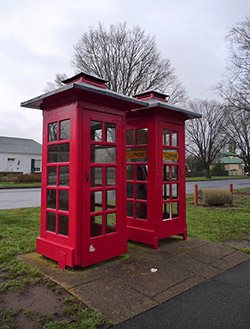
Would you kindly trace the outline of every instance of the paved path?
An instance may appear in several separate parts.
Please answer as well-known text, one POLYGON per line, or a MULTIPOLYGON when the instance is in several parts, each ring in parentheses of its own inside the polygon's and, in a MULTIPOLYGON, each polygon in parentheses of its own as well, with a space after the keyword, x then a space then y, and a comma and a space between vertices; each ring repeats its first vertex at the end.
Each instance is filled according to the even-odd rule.
POLYGON ((6 189, 0 190, 0 209, 11 209, 18 208, 35 207, 40 206, 41 202, 41 190, 38 188, 29 188, 27 189, 6 189))
MULTIPOLYGON (((104 314, 115 323, 124 321, 161 304, 211 278, 240 263, 250 259, 250 255, 222 245, 200 239, 190 238, 186 241, 177 236, 159 241, 159 250, 154 250, 148 246, 130 242, 128 251, 125 255, 81 269, 63 271, 59 269, 57 263, 43 258, 39 255, 34 253, 21 256, 23 260, 42 271, 50 278, 62 286, 90 307, 104 314), (151 272, 151 268, 157 268, 156 272, 151 272)), ((133 328, 151 328, 146 326, 147 317, 140 327, 132 321, 133 328)), ((180 320, 182 315, 176 307, 175 317, 180 320)), ((197 311, 203 302, 200 298, 195 306, 197 311)), ((217 302, 209 293, 206 300, 211 297, 211 303, 217 302)), ((158 325, 152 328, 169 328, 158 325)), ((130 324, 123 328, 132 328, 130 324)), ((161 324, 159 318, 155 323, 161 324)), ((167 318, 166 314, 163 319, 167 318)), ((185 324, 182 328, 186 328, 185 324)))
POLYGON ((222 329, 246 329, 250 328, 250 260, 225 272, 162 304, 119 325, 112 328, 117 329, 184 329, 213 329, 217 328, 222 329))

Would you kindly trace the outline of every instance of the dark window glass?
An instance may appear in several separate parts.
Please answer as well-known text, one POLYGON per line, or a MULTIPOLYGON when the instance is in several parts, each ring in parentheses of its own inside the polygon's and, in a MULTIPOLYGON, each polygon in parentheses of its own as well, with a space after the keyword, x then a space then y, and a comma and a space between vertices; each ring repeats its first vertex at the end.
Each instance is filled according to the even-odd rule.
POLYGON ((164 165, 163 168, 163 181, 170 181, 170 166, 168 165, 164 165))
POLYGON ((177 184, 172 184, 172 198, 174 199, 178 199, 179 195, 179 185, 177 184))
POLYGON ((169 146, 170 144, 170 131, 167 129, 163 129, 163 145, 169 146))
POLYGON ((127 165, 127 180, 134 180, 134 165, 127 165))
POLYGON ((100 167, 91 167, 91 187, 95 187, 102 186, 102 168, 100 167))
POLYGON ((127 183, 127 198, 134 198, 134 184, 132 183, 127 183))
POLYGON ((179 216, 179 202, 173 202, 172 205, 172 218, 175 218, 179 216))
POLYGON ((94 237, 102 235, 102 218, 103 216, 101 215, 97 215, 99 216, 91 216, 91 229, 90 236, 93 237, 94 237))
POLYGON ((55 186, 57 183, 57 167, 50 167, 46 168, 48 169, 48 185, 55 186))
POLYGON ((62 120, 64 121, 60 121, 60 140, 66 140, 70 139, 70 120, 62 120))
POLYGON ((136 217, 141 219, 145 219, 146 221, 147 217, 147 205, 146 203, 142 203, 136 202, 136 217))
POLYGON ((107 211, 108 209, 112 209, 116 208, 116 190, 107 190, 106 193, 106 207, 107 211))
POLYGON ((171 219, 170 218, 170 203, 163 203, 163 220, 171 219))
POLYGON ((127 216, 130 217, 134 217, 134 203, 131 201, 127 201, 127 216))
POLYGON ((102 191, 92 191, 91 194, 91 212, 96 212, 101 211, 103 210, 102 203, 102 191))
POLYGON ((147 184, 136 184, 136 199, 147 200, 147 184))
POLYGON ((126 133, 126 145, 134 145, 134 130, 127 130, 126 133))
POLYGON ((127 148, 126 153, 127 162, 147 162, 147 148, 145 147, 141 147, 139 148, 127 148))
POLYGON ((46 229, 47 231, 56 232, 56 214, 51 212, 47 212, 47 218, 46 229))
POLYGON ((56 208, 56 190, 50 189, 48 189, 47 192, 47 208, 57 209, 56 208))
POLYGON ((106 220, 105 233, 107 234, 111 233, 116 232, 116 213, 108 213, 110 214, 106 214, 106 220))
POLYGON ((69 166, 63 166, 59 167, 59 185, 62 186, 69 186, 69 166))
POLYGON ((145 181, 147 181, 148 173, 148 166, 146 165, 136 165, 136 180, 145 181))
POLYGON ((116 147, 110 146, 95 145, 91 145, 91 163, 116 163, 116 147))
POLYGON ((50 123, 48 126, 48 132, 49 136, 48 137, 48 141, 51 142, 57 141, 58 127, 57 122, 53 122, 55 123, 50 123))
POLYGON ((172 133, 172 146, 177 147, 178 145, 178 132, 174 131, 172 133))
POLYGON ((115 124, 109 123, 105 123, 105 140, 106 142, 115 143, 116 141, 116 131, 115 124))
POLYGON ((68 211, 69 209, 69 191, 65 190, 59 190, 59 210, 61 210, 68 211))
POLYGON ((116 185, 116 168, 114 167, 106 167, 106 186, 111 186, 116 185))
POLYGON ((94 141, 102 141, 102 122, 92 121, 90 123, 90 128, 91 140, 94 141))
POLYGON ((168 184, 163 184, 163 200, 169 200, 170 198, 170 185, 168 184))
POLYGON ((58 233, 63 235, 68 236, 68 217, 67 215, 59 214, 58 217, 58 233))
POLYGON ((70 148, 69 143, 63 143, 65 144, 49 145, 48 148, 48 161, 49 163, 58 162, 69 162, 69 156, 70 148))
POLYGON ((178 166, 172 166, 172 180, 178 180, 178 166))
POLYGON ((136 144, 138 145, 143 144, 147 144, 148 142, 148 129, 138 129, 136 132, 136 144))

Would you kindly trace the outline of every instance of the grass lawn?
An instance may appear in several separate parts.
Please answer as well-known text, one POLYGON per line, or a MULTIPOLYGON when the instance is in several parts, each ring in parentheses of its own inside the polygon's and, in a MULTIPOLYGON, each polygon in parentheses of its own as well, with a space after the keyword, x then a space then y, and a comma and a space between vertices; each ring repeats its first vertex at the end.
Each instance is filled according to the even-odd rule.
POLYGON ((26 264, 15 257, 16 255, 34 251, 36 243, 36 237, 39 236, 40 216, 40 208, 26 208, 24 209, 0 210, 0 328, 25 328, 66 329, 70 328, 79 329, 84 328, 88 329, 101 328, 107 328, 110 324, 103 315, 87 308, 59 286, 47 279, 42 273, 26 264), (51 311, 56 306, 60 309, 58 311, 45 314, 38 308, 51 303, 51 311), (39 296, 38 305, 28 308, 24 306, 35 304, 33 291, 39 296), (13 306, 18 303, 17 301, 25 298, 25 302, 21 304, 21 308, 13 310, 13 306), (11 309, 7 306, 11 304, 11 309))
POLYGON ((233 206, 217 207, 209 207, 193 206, 193 194, 187 195, 187 213, 188 235, 190 236, 197 237, 221 243, 231 241, 230 245, 250 254, 250 188, 246 188, 241 190, 235 190, 233 206), (240 241, 245 241, 248 246, 249 243, 249 248, 240 247, 240 241), (237 196, 237 192, 241 192, 242 193, 237 196))
POLYGON ((0 188, 18 188, 27 187, 25 188, 31 187, 29 188, 36 187, 41 187, 41 183, 39 182, 23 183, 4 182, 0 182, 0 188))

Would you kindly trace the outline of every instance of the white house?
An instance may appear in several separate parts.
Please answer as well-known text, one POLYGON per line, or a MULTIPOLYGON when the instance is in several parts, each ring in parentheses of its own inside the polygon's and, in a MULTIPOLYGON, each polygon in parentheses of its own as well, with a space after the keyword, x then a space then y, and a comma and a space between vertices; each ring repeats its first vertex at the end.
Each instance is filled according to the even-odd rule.
POLYGON ((0 172, 11 172, 32 173, 41 172, 42 149, 42 145, 35 141, 31 139, 18 138, 8 137, 4 137, 0 136, 0 172))

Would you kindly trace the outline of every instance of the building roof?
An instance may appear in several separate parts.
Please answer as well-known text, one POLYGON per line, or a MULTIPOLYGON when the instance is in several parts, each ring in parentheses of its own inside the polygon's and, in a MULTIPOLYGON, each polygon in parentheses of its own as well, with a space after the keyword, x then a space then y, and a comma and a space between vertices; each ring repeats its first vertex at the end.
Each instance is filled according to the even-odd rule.
POLYGON ((26 154, 32 154, 41 155, 42 153, 42 145, 39 143, 31 139, 20 138, 10 137, 6 137, 0 136, 0 153, 5 153, 26 154))
POLYGON ((227 156, 229 157, 222 157, 219 161, 221 162, 219 163, 226 164, 240 164, 244 161, 243 160, 237 157, 231 156, 227 156))

